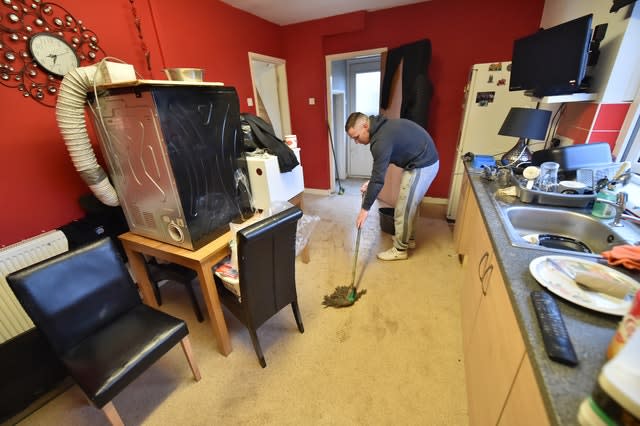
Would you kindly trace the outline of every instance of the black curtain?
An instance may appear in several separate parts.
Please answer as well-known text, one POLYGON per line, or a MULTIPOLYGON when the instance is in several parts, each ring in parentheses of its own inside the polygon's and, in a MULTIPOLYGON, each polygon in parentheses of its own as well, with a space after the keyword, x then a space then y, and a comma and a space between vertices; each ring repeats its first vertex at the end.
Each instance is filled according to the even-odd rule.
POLYGON ((431 58, 431 40, 425 39, 401 46, 390 50, 387 55, 385 67, 385 72, 382 83, 380 99, 380 107, 385 109, 389 106, 392 79, 399 64, 403 62, 402 79, 402 96, 400 117, 412 120, 426 129, 428 120, 429 106, 433 93, 433 87, 428 75, 428 69, 431 58))

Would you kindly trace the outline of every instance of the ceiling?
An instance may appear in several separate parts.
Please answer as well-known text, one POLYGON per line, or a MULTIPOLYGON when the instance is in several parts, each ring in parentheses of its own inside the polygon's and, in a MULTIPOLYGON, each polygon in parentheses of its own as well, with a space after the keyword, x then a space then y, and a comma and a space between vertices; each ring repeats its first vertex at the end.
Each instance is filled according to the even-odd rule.
POLYGON ((220 0, 224 3, 279 25, 286 25, 364 10, 371 11, 422 2, 426 0, 308 0, 220 0))

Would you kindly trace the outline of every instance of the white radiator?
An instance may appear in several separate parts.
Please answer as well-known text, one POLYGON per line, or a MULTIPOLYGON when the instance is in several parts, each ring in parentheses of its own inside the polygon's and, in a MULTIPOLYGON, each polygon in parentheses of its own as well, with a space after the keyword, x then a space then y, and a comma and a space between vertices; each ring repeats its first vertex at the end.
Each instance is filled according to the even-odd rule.
POLYGON ((11 273, 64 252, 68 251, 68 242, 63 232, 57 230, 47 232, 37 236, 0 249, 0 344, 32 328, 33 324, 14 295, 7 282, 5 277, 11 273))

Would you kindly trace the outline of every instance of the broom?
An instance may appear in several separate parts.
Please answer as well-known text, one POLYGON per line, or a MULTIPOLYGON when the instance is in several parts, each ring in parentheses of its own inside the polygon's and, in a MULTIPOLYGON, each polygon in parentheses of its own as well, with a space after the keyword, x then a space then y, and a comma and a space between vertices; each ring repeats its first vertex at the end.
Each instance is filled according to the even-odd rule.
POLYGON ((351 284, 348 286, 338 286, 331 295, 324 295, 324 301, 321 303, 326 307, 332 307, 337 308, 352 306, 360 297, 366 293, 366 288, 358 292, 358 287, 355 283, 356 270, 360 239, 361 232, 361 228, 358 228, 356 242, 352 271, 351 284))

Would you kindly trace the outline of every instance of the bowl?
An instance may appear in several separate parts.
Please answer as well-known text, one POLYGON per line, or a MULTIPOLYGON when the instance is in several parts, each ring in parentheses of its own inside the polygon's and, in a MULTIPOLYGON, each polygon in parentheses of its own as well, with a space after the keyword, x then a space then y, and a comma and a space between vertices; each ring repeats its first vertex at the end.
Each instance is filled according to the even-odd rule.
POLYGON ((165 74, 169 80, 174 81, 183 81, 202 82, 203 80, 204 70, 197 68, 165 68, 164 70, 165 74))

